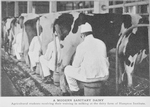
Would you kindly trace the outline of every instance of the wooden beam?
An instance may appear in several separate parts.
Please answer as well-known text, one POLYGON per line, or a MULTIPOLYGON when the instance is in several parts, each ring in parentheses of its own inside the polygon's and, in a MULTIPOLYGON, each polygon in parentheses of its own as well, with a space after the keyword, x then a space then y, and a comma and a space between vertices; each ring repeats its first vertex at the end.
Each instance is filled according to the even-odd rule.
POLYGON ((9 8, 8 4, 10 3, 6 2, 6 16, 7 18, 9 14, 8 13, 8 9, 9 11, 8 6, 9 8))
MULTIPOLYGON (((148 35, 149 33, 148 37, 149 45, 149 80, 150 78, 150 27, 149 25, 149 30, 148 35)), ((149 83, 149 96, 150 94, 150 81, 149 83)), ((149 5, 147 8, 148 10, 147 10, 149 14, 149 5)), ((149 22, 150 20, 150 15, 149 17, 149 22)))
POLYGON ((18 1, 15 1, 15 5, 14 10, 15 14, 14 12, 15 17, 19 16, 19 10, 18 1))
POLYGON ((63 13, 76 12, 81 12, 90 11, 94 11, 94 8, 87 8, 89 9, 85 8, 87 9, 78 9, 74 10, 62 11, 56 13, 63 13))
POLYGON ((49 13, 52 13, 57 12, 57 1, 50 1, 49 4, 49 13))

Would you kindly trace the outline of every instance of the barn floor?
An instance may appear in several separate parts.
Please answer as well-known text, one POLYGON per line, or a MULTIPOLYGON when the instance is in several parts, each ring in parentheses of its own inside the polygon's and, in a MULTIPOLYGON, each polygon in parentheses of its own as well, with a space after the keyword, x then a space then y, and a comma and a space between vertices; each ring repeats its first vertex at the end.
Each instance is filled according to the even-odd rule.
MULTIPOLYGON (((43 82, 39 75, 32 75, 28 66, 23 62, 19 62, 11 56, 9 56, 3 51, 1 51, 1 70, 5 72, 12 82, 20 94, 20 95, 25 96, 61 96, 62 94, 60 88, 52 84, 47 84, 43 83, 43 82)), ((149 73, 147 60, 144 60, 143 63, 136 67, 136 72, 134 73, 133 80, 133 87, 131 88, 127 88, 125 84, 121 86, 119 86, 119 92, 120 93, 116 94, 115 71, 115 54, 112 54, 109 59, 110 61, 110 76, 108 80, 104 83, 103 92, 103 96, 145 96, 149 96, 149 73)))

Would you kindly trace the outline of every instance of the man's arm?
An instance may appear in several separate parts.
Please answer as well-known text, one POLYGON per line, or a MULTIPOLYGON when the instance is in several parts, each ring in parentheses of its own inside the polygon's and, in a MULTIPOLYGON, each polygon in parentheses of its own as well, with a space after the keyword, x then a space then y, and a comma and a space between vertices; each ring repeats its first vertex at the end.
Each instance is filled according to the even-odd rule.
POLYGON ((44 57, 46 60, 50 60, 52 56, 52 54, 54 50, 54 42, 53 41, 49 43, 48 46, 48 47, 44 56, 44 57))
POLYGON ((72 66, 73 65, 75 67, 80 67, 83 60, 84 52, 84 50, 80 47, 82 46, 78 46, 76 50, 75 56, 73 62, 72 66))
POLYGON ((29 51, 32 51, 33 53, 35 43, 35 39, 37 38, 34 37, 31 42, 29 47, 29 51))

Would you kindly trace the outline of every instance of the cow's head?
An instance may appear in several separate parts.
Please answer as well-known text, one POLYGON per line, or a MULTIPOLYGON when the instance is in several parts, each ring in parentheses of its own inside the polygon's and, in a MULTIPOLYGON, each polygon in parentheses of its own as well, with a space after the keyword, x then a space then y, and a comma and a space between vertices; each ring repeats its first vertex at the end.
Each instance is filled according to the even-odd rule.
POLYGON ((121 23, 124 23, 124 27, 127 28, 131 27, 132 25, 132 19, 130 15, 124 15, 122 16, 123 22, 121 23))
POLYGON ((23 28, 24 16, 20 16, 18 20, 18 22, 21 28, 23 28))
POLYGON ((141 17, 141 16, 137 14, 133 14, 125 13, 127 14, 123 14, 122 17, 122 24, 119 36, 123 34, 121 33, 124 33, 127 29, 133 25, 137 25, 141 17))
POLYGON ((71 59, 73 54, 74 54, 76 47, 80 42, 80 31, 79 29, 77 33, 73 33, 72 30, 74 26, 76 20, 79 16, 79 13, 78 12, 75 12, 71 13, 61 14, 55 21, 53 27, 54 25, 54 30, 53 32, 57 31, 56 32, 59 37, 61 41, 62 39, 63 48, 61 50, 61 64, 59 64, 63 67, 64 67, 69 64, 70 64, 71 59))
POLYGON ((60 39, 60 40, 64 40, 69 33, 71 29, 71 27, 73 23, 74 17, 70 14, 66 13, 61 15, 55 20, 54 25, 54 31, 56 31, 60 39))
POLYGON ((86 23, 86 19, 85 14, 81 13, 80 12, 79 16, 75 21, 74 26, 72 30, 73 33, 76 33, 78 31, 78 27, 82 24, 85 24, 86 23))

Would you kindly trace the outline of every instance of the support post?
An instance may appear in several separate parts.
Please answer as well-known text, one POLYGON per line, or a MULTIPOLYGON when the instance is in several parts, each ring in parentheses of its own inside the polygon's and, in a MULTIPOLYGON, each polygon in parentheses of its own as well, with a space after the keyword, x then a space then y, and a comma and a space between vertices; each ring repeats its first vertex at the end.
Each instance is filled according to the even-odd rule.
MULTIPOLYGON (((148 37, 149 49, 149 54, 150 52, 150 24, 148 28, 149 29, 148 32, 148 37)), ((149 55, 149 80, 150 78, 150 53, 149 55)), ((149 96, 150 94, 150 81, 149 83, 149 96)), ((147 11, 149 14, 149 4, 147 7, 148 10, 147 11)), ((149 15, 149 19, 150 21, 150 17, 149 15)))
POLYGON ((100 12, 99 5, 99 1, 94 1, 94 13, 99 13, 100 12))
POLYGON ((15 17, 19 16, 19 10, 18 1, 15 1, 15 6, 14 10, 15 14, 15 17))
POLYGON ((108 7, 109 5, 109 0, 95 0, 94 3, 94 13, 108 13, 109 11, 108 7))
POLYGON ((8 4, 10 3, 6 2, 6 16, 7 18, 9 14, 8 13, 8 9, 9 11, 8 6, 9 8, 8 4))
POLYGON ((123 1, 123 9, 122 13, 126 13, 126 9, 125 5, 126 1, 123 1))
POLYGON ((136 14, 137 10, 137 6, 130 6, 129 9, 129 13, 136 14))
POLYGON ((49 1, 49 13, 52 13, 57 12, 57 1, 49 1))
POLYGON ((32 1, 27 1, 27 13, 32 13, 32 1))
MULTIPOLYGON (((114 6, 115 4, 116 6, 116 1, 112 1, 114 6)), ((112 9, 113 13, 115 13, 115 9, 116 8, 112 9)))
POLYGON ((116 72, 116 95, 118 95, 119 85, 118 80, 119 82, 118 77, 118 71, 119 73, 118 68, 118 46, 116 46, 116 66, 115 64, 116 72))

